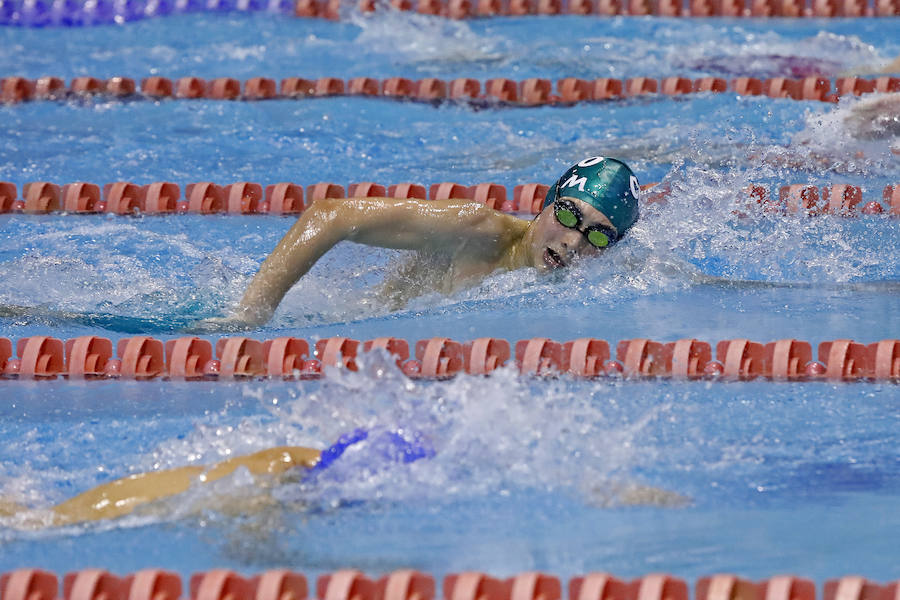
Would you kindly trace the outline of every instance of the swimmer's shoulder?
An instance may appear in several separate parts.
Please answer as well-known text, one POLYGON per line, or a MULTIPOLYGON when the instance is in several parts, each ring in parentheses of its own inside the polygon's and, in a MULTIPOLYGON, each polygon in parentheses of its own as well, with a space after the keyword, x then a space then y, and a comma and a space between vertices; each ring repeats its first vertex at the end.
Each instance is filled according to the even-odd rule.
POLYGON ((424 211, 441 213, 468 214, 494 213, 505 214, 490 208, 486 204, 467 198, 456 198, 433 200, 412 197, 406 198, 380 197, 352 197, 344 199, 324 199, 315 202, 328 203, 332 206, 348 206, 359 210, 376 209, 388 210, 393 209, 407 210, 417 212, 424 211))
POLYGON ((459 218, 470 231, 477 232, 495 240, 509 242, 521 238, 528 229, 530 221, 492 208, 483 203, 471 200, 447 202, 458 202, 459 218))
POLYGON ((442 230, 446 226, 453 229, 459 229, 472 234, 480 233, 495 237, 520 237, 528 227, 528 221, 492 208, 483 203, 471 199, 457 198, 438 200, 428 200, 416 198, 405 198, 370 197, 368 198, 351 198, 334 202, 345 202, 356 210, 381 213, 382 218, 396 219, 397 222, 414 219, 423 219, 436 225, 442 230))

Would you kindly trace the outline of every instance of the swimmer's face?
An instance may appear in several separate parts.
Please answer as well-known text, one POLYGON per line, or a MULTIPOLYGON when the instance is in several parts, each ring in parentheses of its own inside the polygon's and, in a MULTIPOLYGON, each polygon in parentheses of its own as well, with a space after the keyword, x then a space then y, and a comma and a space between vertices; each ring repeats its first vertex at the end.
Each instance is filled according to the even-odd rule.
POLYGON ((532 265, 544 271, 567 267, 578 257, 598 255, 603 250, 590 242, 587 235, 593 229, 606 229, 615 233, 616 229, 605 215, 588 203, 573 197, 562 197, 560 201, 571 204, 580 220, 572 227, 566 227, 557 217, 554 203, 545 207, 534 221, 531 250, 532 265))

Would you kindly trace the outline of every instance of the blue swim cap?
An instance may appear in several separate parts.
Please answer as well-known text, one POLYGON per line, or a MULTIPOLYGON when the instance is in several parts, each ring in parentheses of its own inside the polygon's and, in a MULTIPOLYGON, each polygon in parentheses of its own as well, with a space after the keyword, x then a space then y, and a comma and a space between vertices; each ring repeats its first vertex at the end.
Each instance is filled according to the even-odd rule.
POLYGON ((307 482, 313 480, 319 472, 324 471, 331 467, 345 452, 350 447, 365 441, 369 441, 371 445, 368 456, 373 465, 394 462, 411 463, 424 458, 431 458, 435 456, 435 451, 429 440, 418 431, 384 430, 373 432, 362 428, 358 428, 339 437, 336 442, 321 452, 318 462, 312 467, 306 471, 303 481, 307 482))
POLYGON ((638 201, 640 197, 640 187, 636 176, 626 164, 616 159, 597 156, 584 159, 567 170, 548 191, 543 207, 551 205, 560 197, 573 197, 588 203, 604 214, 616 229, 620 237, 637 221, 639 214, 638 201))

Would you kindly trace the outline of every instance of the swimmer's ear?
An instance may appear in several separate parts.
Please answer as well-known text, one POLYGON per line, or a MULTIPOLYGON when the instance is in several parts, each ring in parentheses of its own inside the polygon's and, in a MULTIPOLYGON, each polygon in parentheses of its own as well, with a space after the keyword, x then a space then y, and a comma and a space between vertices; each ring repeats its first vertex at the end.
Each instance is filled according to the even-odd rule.
POLYGON ((544 208, 546 208, 547 207, 542 207, 542 209, 537 213, 533 215, 532 220, 533 221, 534 221, 544 212, 544 208))

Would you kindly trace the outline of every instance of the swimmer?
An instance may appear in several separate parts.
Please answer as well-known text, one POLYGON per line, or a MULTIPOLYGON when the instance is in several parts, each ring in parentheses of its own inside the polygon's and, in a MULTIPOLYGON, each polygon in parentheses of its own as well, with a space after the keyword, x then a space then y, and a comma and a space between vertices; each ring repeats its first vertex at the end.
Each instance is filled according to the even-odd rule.
MULTIPOLYGON (((138 473, 100 485, 52 507, 47 511, 33 511, 12 501, 0 497, 0 518, 24 517, 16 524, 27 529, 66 525, 117 518, 131 514, 139 509, 183 493, 196 486, 208 484, 232 475, 238 468, 244 468, 253 476, 257 486, 261 488, 271 487, 293 475, 308 483, 319 473, 329 468, 348 448, 369 441, 365 452, 374 460, 398 463, 409 463, 434 456, 434 451, 427 439, 416 433, 382 430, 372 431, 357 429, 339 437, 335 443, 321 451, 303 446, 283 446, 270 448, 246 455, 237 456, 210 466, 188 466, 158 471, 138 473)), ((241 506, 240 511, 252 510, 254 506, 241 506)))
MULTIPOLYGON (((264 494, 251 497, 242 496, 242 502, 213 507, 244 515, 270 509, 278 503, 267 493, 270 488, 288 482, 313 483, 320 473, 327 470, 349 449, 355 447, 374 466, 381 464, 407 464, 434 457, 436 453, 429 439, 416 431, 380 429, 369 430, 360 428, 340 436, 336 442, 322 451, 302 446, 279 446, 232 458, 209 466, 188 466, 130 475, 95 487, 50 508, 33 510, 6 499, 0 498, 0 518, 4 519, 4 526, 30 530, 114 519, 130 515, 195 488, 226 478, 242 467, 254 477, 254 485, 264 494)), ((690 504, 690 498, 669 490, 639 484, 606 482, 604 486, 591 490, 589 501, 595 505, 606 507, 621 505, 638 506, 681 507, 690 504)))
MULTIPOLYGON (((832 110, 824 109, 807 117, 807 127, 794 135, 790 145, 782 148, 773 148, 761 158, 773 166, 809 170, 820 174, 824 171, 857 173, 864 172, 873 164, 888 166, 895 163, 900 154, 900 93, 866 95, 860 98, 853 98, 832 110)), ((754 152, 749 157, 757 161, 761 157, 754 152)))
POLYGON ((405 272, 413 278, 412 292, 436 290, 447 294, 477 282, 495 271, 532 267, 545 271, 567 267, 579 257, 596 255, 619 240, 638 219, 639 182, 629 166, 613 158, 589 157, 568 169, 548 191, 541 212, 530 222, 467 199, 428 201, 416 199, 375 198, 319 199, 304 212, 261 266, 231 317, 207 320, 208 325, 242 328, 264 325, 270 318, 287 292, 327 251, 343 240, 379 247, 419 251, 417 257, 405 272))

